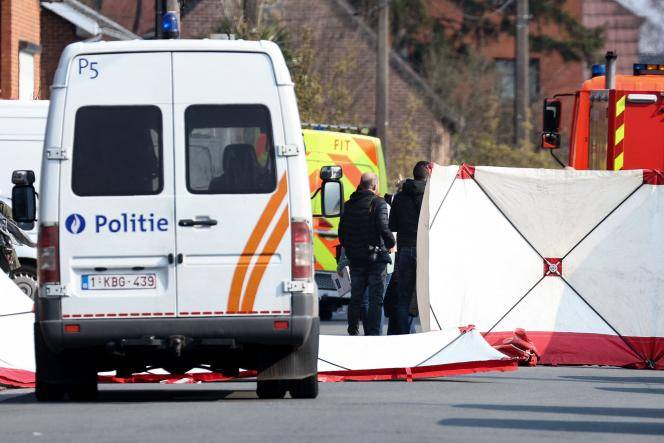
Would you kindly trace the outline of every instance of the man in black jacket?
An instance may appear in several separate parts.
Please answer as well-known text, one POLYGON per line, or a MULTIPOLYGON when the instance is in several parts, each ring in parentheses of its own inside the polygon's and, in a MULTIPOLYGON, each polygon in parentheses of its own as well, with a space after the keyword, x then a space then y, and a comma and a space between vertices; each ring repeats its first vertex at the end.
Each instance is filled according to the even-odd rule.
POLYGON ((377 187, 377 178, 375 174, 369 172, 362 174, 360 184, 345 204, 339 227, 339 240, 350 263, 351 295, 348 311, 348 334, 359 335, 359 323, 361 319, 365 335, 380 335, 380 330, 382 305, 385 288, 386 261, 382 259, 381 254, 372 254, 370 249, 377 247, 387 251, 395 246, 395 239, 388 225, 388 209, 384 199, 375 195, 377 187), (363 313, 362 304, 364 292, 368 287, 368 309, 363 313))
POLYGON ((417 255, 416 247, 419 216, 427 180, 429 176, 429 162, 421 161, 414 166, 413 173, 414 179, 409 179, 404 183, 401 191, 394 197, 389 219, 389 226, 392 231, 397 233, 397 261, 395 269, 398 288, 398 298, 394 314, 394 318, 390 317, 390 333, 401 334, 406 334, 410 333, 409 309, 413 295, 415 291, 417 265, 416 261, 417 255), (392 325, 396 327, 392 332, 392 325))

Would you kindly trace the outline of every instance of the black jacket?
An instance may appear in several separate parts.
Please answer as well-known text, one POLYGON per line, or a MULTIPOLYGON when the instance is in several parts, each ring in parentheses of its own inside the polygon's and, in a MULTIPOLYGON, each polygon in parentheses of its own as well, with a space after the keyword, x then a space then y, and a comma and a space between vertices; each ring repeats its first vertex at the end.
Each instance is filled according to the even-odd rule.
POLYGON ((417 231, 420 211, 422 203, 424 191, 426 186, 426 181, 422 180, 418 180, 408 179, 404 184, 402 190, 394 197, 389 218, 389 227, 392 231, 397 233, 397 239, 399 247, 406 246, 416 246, 417 240, 417 231))
POLYGON ((340 221, 339 230, 339 240, 345 251, 347 257, 352 265, 364 265, 369 263, 369 246, 380 246, 390 250, 395 244, 395 239, 388 225, 388 211, 387 204, 383 198, 376 196, 373 192, 363 190, 354 192, 344 206, 344 211, 340 221))

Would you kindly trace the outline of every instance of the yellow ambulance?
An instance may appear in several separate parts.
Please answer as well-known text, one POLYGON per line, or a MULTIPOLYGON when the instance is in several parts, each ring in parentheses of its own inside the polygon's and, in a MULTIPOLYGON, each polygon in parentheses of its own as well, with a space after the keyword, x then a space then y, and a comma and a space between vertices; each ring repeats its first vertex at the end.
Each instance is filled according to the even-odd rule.
MULTIPOLYGON (((347 200, 357 187, 362 173, 370 171, 376 173, 379 179, 378 196, 387 192, 387 174, 380 139, 375 137, 360 134, 358 129, 353 127, 336 127, 321 125, 313 125, 303 131, 308 169, 310 190, 313 194, 320 185, 319 171, 322 166, 337 165, 342 167, 343 175, 344 199, 347 200)), ((350 294, 347 278, 340 278, 336 273, 336 250, 338 243, 338 232, 339 218, 328 218, 318 217, 313 220, 314 236, 315 278, 319 290, 320 304, 320 318, 327 321, 337 309, 348 302, 350 294)), ((321 194, 319 192, 312 200, 312 214, 321 214, 321 194)))

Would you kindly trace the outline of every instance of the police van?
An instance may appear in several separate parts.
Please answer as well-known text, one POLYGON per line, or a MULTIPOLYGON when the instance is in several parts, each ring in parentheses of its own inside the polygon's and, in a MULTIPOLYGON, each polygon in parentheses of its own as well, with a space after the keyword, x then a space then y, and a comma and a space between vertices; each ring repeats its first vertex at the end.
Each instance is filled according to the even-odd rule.
MULTIPOLYGON (((36 392, 38 400, 89 399, 97 394, 97 372, 117 370, 120 376, 159 367, 177 375, 195 367, 233 375, 241 368, 257 371, 257 395, 262 398, 282 398, 288 391, 293 398, 312 398, 317 395, 318 309, 313 273, 312 226, 306 162, 293 84, 279 48, 271 42, 203 40, 156 40, 152 41, 74 43, 64 50, 54 79, 46 131, 39 198, 38 295, 35 326, 36 392)), ((15 170, 12 200, 15 218, 24 223, 35 221, 34 173, 15 170)), ((338 216, 342 205, 339 167, 321 170, 324 216, 338 216)))

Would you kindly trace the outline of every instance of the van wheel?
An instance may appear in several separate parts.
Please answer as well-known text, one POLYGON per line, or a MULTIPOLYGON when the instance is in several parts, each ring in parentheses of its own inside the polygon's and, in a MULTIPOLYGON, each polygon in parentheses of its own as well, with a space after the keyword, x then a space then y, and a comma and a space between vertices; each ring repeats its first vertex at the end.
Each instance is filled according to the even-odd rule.
POLYGON ((67 394, 70 399, 76 401, 87 401, 94 400, 98 394, 96 368, 88 362, 89 356, 82 358, 76 355, 63 355, 53 352, 44 341, 41 329, 36 323, 34 329, 35 356, 36 366, 36 384, 35 395, 38 401, 60 401, 67 394))
POLYGON ((37 400, 41 402, 46 402, 59 401, 63 400, 65 393, 65 385, 61 384, 50 383, 38 380, 37 379, 35 389, 35 395, 37 400))
POLYGON ((98 386, 96 380, 94 382, 90 381, 84 383, 76 384, 72 384, 68 385, 67 390, 70 399, 74 401, 93 401, 97 399, 98 393, 98 386))
POLYGON ((291 397, 295 399, 313 399, 317 397, 318 393, 318 380, 317 373, 313 375, 299 380, 294 380, 290 382, 290 389, 289 389, 291 397))
POLYGON ((257 396, 261 399, 280 399, 284 398, 287 390, 284 382, 279 380, 264 380, 262 381, 257 381, 257 391, 256 389, 257 396))
POLYGON ((66 384, 62 381, 51 379, 45 379, 45 375, 57 374, 61 373, 63 369, 60 356, 52 352, 45 343, 39 326, 35 323, 34 328, 34 338, 36 369, 36 378, 35 395, 38 401, 58 401, 62 400, 66 392, 66 384))
POLYGON ((38 288, 37 274, 36 267, 33 265, 27 264, 20 267, 20 268, 13 272, 12 277, 13 282, 29 297, 33 300, 36 299, 38 288))

